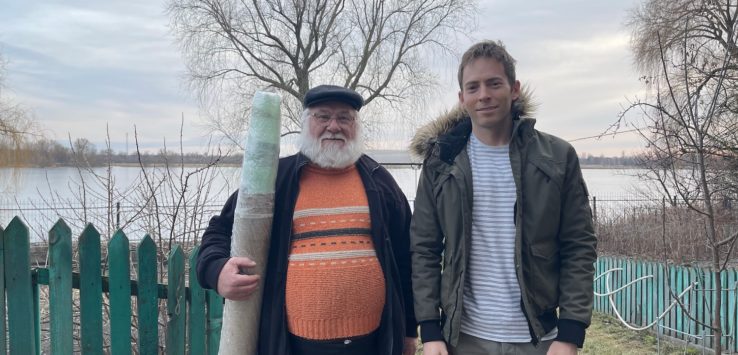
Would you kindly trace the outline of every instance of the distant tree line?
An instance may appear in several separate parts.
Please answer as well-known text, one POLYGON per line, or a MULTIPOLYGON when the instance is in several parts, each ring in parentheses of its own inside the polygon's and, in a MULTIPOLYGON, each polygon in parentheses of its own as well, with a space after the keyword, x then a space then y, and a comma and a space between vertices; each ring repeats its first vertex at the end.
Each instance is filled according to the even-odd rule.
POLYGON ((19 144, 0 141, 0 166, 9 167, 43 167, 66 166, 90 166, 121 165, 132 165, 179 164, 211 164, 216 158, 220 164, 240 164, 242 160, 242 154, 219 155, 198 153, 183 153, 161 149, 157 152, 141 151, 135 151, 128 153, 120 151, 116 152, 108 148, 99 149, 86 138, 79 138, 66 145, 54 140, 44 138, 19 144))
MULTIPOLYGON (((24 142, 20 144, 0 141, 0 166, 29 167, 77 166, 134 165, 138 165, 140 161, 143 165, 166 164, 210 164, 214 159, 218 159, 218 164, 233 165, 242 164, 242 153, 219 154, 195 152, 185 153, 161 149, 157 152, 143 151, 139 152, 135 151, 127 153, 106 148, 99 149, 86 138, 78 138, 70 143, 64 144, 54 140, 44 138, 32 141, 24 142)), ((637 167, 639 163, 639 157, 622 155, 615 157, 599 156, 583 153, 579 160, 582 166, 619 167, 637 167)))
POLYGON ((584 166, 591 166, 614 167, 638 167, 640 161, 638 155, 629 155, 621 154, 621 156, 609 157, 602 155, 597 156, 589 154, 585 152, 581 155, 580 160, 580 164, 584 166))

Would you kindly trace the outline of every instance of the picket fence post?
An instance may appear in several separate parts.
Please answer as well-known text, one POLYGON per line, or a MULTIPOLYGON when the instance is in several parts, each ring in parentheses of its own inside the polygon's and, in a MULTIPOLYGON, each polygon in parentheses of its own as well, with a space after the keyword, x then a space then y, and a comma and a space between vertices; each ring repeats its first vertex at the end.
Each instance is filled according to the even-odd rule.
POLYGON ((131 289, 130 256, 129 240, 123 231, 118 230, 108 244, 109 295, 110 311, 111 355, 126 355, 131 354, 131 289))
POLYGON ((150 236, 146 235, 139 243, 137 255, 138 259, 138 293, 137 300, 138 322, 138 346, 139 354, 158 354, 158 298, 157 275, 157 253, 155 244, 150 236))
POLYGON ((9 355, 20 355, 37 354, 35 338, 38 338, 34 323, 33 302, 31 288, 30 255, 30 242, 28 229, 19 218, 14 217, 3 234, 5 250, 4 263, 8 313, 9 355))
POLYGON ((50 354, 70 355, 73 353, 73 337, 72 288, 72 245, 71 230, 61 218, 54 226, 49 233, 49 303, 50 329, 50 338, 55 340, 50 344, 50 354))

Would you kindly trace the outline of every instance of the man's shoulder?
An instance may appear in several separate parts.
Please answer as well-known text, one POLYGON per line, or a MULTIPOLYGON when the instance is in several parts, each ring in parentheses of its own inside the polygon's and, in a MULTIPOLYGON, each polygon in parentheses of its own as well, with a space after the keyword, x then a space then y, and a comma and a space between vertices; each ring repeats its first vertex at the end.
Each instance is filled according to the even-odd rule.
POLYGON ((573 146, 567 141, 555 135, 535 129, 533 129, 534 135, 536 139, 534 141, 538 143, 537 145, 529 145, 528 148, 536 148, 541 150, 545 150, 557 155, 561 154, 565 156, 572 153, 576 154, 573 146))

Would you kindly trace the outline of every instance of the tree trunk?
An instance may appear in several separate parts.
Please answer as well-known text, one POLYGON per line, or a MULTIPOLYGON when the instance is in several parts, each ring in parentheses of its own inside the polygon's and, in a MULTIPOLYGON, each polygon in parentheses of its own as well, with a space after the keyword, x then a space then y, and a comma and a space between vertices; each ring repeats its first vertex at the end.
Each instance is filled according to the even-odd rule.
POLYGON ((280 124, 280 97, 276 94, 258 92, 253 99, 252 115, 249 129, 244 146, 245 150, 237 202, 235 210, 231 248, 231 256, 247 256, 257 264, 253 272, 262 276, 257 290, 248 300, 242 301, 226 300, 225 304, 219 354, 236 355, 255 354, 257 349, 259 324, 265 267, 267 260, 273 213, 275 184, 279 153, 280 124))

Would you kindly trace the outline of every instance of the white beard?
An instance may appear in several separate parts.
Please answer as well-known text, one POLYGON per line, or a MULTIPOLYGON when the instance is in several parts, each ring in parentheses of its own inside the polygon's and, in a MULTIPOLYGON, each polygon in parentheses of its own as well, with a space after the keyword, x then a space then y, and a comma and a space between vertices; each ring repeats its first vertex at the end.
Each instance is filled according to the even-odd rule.
POLYGON ((323 168, 340 169, 348 167, 354 164, 360 157, 363 153, 363 138, 358 128, 354 140, 347 140, 345 136, 341 133, 333 134, 326 132, 319 138, 312 137, 306 125, 302 131, 300 137, 300 151, 313 163, 323 168), (344 143, 342 147, 330 143, 327 147, 322 147, 321 140, 325 138, 340 138, 344 139, 344 143))

